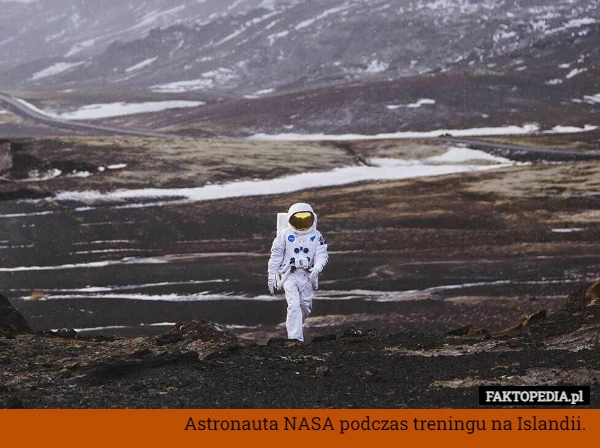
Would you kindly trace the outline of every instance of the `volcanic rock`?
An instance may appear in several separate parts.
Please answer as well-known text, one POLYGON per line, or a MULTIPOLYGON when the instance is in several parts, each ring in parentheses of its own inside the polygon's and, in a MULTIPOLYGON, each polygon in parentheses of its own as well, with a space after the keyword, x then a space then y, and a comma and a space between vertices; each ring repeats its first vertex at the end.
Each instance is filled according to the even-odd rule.
POLYGON ((22 315, 10 302, 7 297, 0 294, 0 331, 6 335, 17 333, 31 333, 32 331, 27 321, 22 315))
POLYGON ((568 297, 568 301, 565 306, 565 310, 574 311, 579 311, 593 307, 600 307, 600 281, 596 281, 586 286, 581 288, 576 292, 568 297))
POLYGON ((218 324, 200 319, 193 319, 191 321, 177 324, 164 334, 157 336, 156 341, 157 345, 162 345, 179 342, 184 340, 188 342, 199 340, 213 342, 234 342, 238 339, 234 334, 230 333, 225 327, 218 324))

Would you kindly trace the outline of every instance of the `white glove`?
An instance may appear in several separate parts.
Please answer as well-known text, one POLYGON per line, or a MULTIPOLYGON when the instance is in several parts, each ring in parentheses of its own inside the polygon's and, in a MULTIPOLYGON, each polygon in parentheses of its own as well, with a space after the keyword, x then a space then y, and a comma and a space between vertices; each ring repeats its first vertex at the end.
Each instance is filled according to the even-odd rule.
POLYGON ((268 289, 271 295, 275 293, 275 274, 268 274, 268 289))
POLYGON ((312 269, 309 276, 310 281, 314 282, 316 280, 323 269, 323 267, 322 266, 317 264, 312 269))

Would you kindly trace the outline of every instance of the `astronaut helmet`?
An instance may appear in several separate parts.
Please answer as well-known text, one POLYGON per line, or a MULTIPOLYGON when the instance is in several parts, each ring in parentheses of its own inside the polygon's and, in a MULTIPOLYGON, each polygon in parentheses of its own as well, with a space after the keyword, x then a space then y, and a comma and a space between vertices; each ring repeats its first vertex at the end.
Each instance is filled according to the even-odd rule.
POLYGON ((306 203, 296 203, 290 207, 287 214, 289 227, 294 231, 300 233, 307 233, 316 228, 317 216, 316 214, 310 205, 306 203))

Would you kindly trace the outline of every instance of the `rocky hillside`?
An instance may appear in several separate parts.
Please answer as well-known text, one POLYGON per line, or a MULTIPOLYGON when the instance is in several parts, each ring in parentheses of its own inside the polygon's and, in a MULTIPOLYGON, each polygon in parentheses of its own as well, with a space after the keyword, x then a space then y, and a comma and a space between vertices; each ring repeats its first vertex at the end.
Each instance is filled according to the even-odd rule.
POLYGON ((27 3, 1 2, 2 13, 0 17, 0 50, 3 56, 0 60, 0 69, 9 68, 39 59, 52 58, 84 58, 100 54, 114 41, 130 41, 142 38, 153 28, 170 26, 176 23, 192 24, 210 21, 229 14, 243 14, 263 3, 262 0, 248 0, 241 2, 234 0, 149 0, 134 2, 124 2, 117 0, 36 0, 27 3))
POLYGON ((208 107, 161 115, 142 125, 193 134, 206 127, 252 132, 385 132, 442 128, 496 126, 535 122, 551 128, 557 125, 585 126, 596 122, 600 97, 600 0, 453 0, 311 0, 180 1, 156 0, 131 3, 83 1, 39 0, 28 4, 9 4, 7 14, 0 15, 0 88, 42 92, 58 92, 80 103, 144 97, 197 96, 208 102, 208 107))
POLYGON ((263 95, 270 92, 364 81, 380 81, 418 75, 432 75, 460 70, 475 73, 500 74, 527 72, 545 73, 542 81, 554 85, 581 76, 595 77, 600 57, 597 45, 600 28, 600 2, 585 0, 509 0, 461 1, 401 0, 352 1, 345 0, 293 1, 186 1, 148 0, 136 3, 47 0, 39 0, 31 4, 12 6, 0 19, 0 66, 3 87, 67 89, 143 88, 163 92, 195 91, 263 95))

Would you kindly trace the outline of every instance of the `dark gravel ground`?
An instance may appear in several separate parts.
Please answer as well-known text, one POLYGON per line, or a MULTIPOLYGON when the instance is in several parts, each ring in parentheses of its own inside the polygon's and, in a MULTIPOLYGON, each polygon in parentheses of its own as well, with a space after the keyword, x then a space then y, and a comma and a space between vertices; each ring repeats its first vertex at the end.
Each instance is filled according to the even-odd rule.
POLYGON ((0 404, 8 408, 378 408, 478 408, 478 385, 591 385, 591 408, 597 408, 600 376, 600 285, 595 283, 572 294, 560 310, 553 314, 537 313, 501 332, 493 333, 466 327, 448 334, 432 334, 408 332, 380 336, 374 331, 350 329, 340 336, 323 336, 303 345, 277 338, 266 344, 247 344, 214 323, 197 320, 178 325, 162 335, 139 338, 82 338, 69 331, 32 334, 6 322, 7 312, 3 310, 4 328, 0 342, 0 404))

